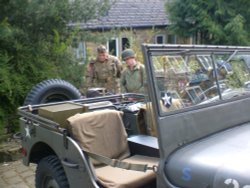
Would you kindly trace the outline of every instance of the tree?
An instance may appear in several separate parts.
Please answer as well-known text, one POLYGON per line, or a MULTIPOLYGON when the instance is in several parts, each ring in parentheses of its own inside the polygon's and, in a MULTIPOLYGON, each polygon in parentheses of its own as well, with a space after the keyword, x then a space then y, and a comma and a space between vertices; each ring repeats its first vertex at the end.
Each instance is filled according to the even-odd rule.
MULTIPOLYGON (((103 15, 109 7, 111 1, 107 0, 24 0, 20 1, 8 0, 1 0, 0 3, 0 67, 0 98, 1 102, 0 111, 0 133, 2 132, 4 123, 10 118, 16 114, 16 110, 18 106, 22 105, 25 96, 32 86, 45 79, 52 78, 62 78, 72 83, 76 86, 79 86, 83 75, 83 68, 77 63, 68 47, 70 46, 74 37, 77 33, 77 30, 68 29, 67 24, 71 22, 76 22, 85 21, 103 15)), ((10 121, 12 125, 14 121, 10 121)))
POLYGON ((171 1, 166 4, 166 7, 171 23, 170 29, 175 33, 183 37, 190 37, 195 36, 199 43, 208 44, 231 45, 248 45, 250 42, 250 36, 249 32, 250 26, 250 19, 249 21, 250 12, 248 8, 250 4, 250 1, 244 0, 235 1, 231 0, 228 1, 224 0, 213 1, 193 0, 174 0, 176 1, 171 1))

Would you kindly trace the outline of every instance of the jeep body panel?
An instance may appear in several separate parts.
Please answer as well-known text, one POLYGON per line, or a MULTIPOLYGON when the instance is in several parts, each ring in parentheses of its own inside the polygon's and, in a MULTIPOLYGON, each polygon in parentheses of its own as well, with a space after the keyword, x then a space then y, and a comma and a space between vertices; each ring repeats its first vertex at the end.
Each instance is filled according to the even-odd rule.
POLYGON ((47 123, 47 125, 42 126, 41 122, 37 123, 35 119, 29 119, 29 121, 21 117, 20 122, 23 137, 22 140, 22 146, 27 152, 26 156, 23 157, 23 163, 28 166, 30 162, 38 163, 40 159, 49 155, 56 155, 61 162, 68 180, 69 186, 72 187, 86 188, 97 187, 96 180, 92 177, 94 177, 85 156, 81 150, 78 144, 71 138, 67 136, 65 137, 61 131, 60 133, 57 129, 53 128, 53 121, 52 124, 47 123))
POLYGON ((195 187, 218 187, 222 188, 228 186, 227 182, 230 179, 235 180, 240 184, 240 188, 246 185, 250 185, 250 180, 249 176, 250 172, 250 166, 248 165, 250 156, 250 143, 249 139, 250 131, 250 123, 247 123, 240 126, 235 127, 206 138, 182 148, 171 155, 164 169, 167 176, 172 184, 182 187, 192 188, 195 187))

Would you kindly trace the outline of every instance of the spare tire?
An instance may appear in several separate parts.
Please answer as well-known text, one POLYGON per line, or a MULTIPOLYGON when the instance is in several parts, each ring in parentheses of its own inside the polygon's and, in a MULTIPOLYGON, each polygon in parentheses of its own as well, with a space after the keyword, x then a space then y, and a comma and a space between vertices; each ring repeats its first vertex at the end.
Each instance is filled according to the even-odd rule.
POLYGON ((42 104, 45 103, 57 102, 71 100, 75 99, 79 99, 82 97, 80 91, 71 84, 70 83, 60 79, 50 79, 41 82, 34 86, 27 95, 24 101, 24 105, 42 104))

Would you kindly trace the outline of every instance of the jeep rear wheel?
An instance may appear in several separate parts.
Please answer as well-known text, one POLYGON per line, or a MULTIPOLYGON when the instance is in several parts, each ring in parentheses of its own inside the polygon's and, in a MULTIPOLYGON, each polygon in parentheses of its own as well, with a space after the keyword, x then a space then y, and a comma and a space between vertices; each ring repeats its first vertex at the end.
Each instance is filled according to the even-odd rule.
POLYGON ((66 101, 68 100, 79 99, 82 97, 81 94, 77 88, 76 88, 71 84, 70 83, 60 79, 50 79, 41 82, 34 86, 27 95, 24 102, 24 105, 40 104, 54 102, 66 101))
POLYGON ((56 156, 52 155, 51 155, 44 158, 38 163, 36 171, 36 175, 35 180, 36 188, 68 188, 69 186, 68 181, 63 168, 59 160, 56 156))

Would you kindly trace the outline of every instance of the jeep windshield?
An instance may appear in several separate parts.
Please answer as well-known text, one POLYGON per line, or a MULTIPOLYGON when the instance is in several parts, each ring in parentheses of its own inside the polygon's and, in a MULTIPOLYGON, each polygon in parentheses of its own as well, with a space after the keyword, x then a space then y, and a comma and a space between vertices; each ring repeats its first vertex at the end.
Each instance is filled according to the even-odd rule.
POLYGON ((165 174, 162 176, 158 176, 157 180, 162 187, 184 187, 188 188, 201 187, 212 187, 219 188, 232 186, 234 182, 241 187, 250 186, 250 180, 248 175, 250 171, 250 163, 243 157, 250 158, 249 142, 250 124, 249 110, 250 102, 250 95, 249 91, 250 79, 247 63, 242 57, 247 57, 250 53, 250 48, 246 47, 186 45, 154 45, 146 44, 142 46, 144 54, 146 69, 148 75, 148 89, 154 115, 157 126, 157 134, 159 145, 161 161, 158 168, 159 170, 158 174, 165 174))
POLYGON ((197 106, 203 104, 208 104, 212 102, 219 102, 237 97, 243 96, 249 93, 248 85, 250 80, 250 76, 247 62, 242 58, 238 57, 246 57, 250 55, 249 49, 245 48, 230 48, 210 46, 204 47, 198 47, 182 45, 184 46, 167 45, 169 46, 151 46, 149 58, 152 71, 155 92, 158 99, 158 107, 161 113, 184 109, 197 106))

